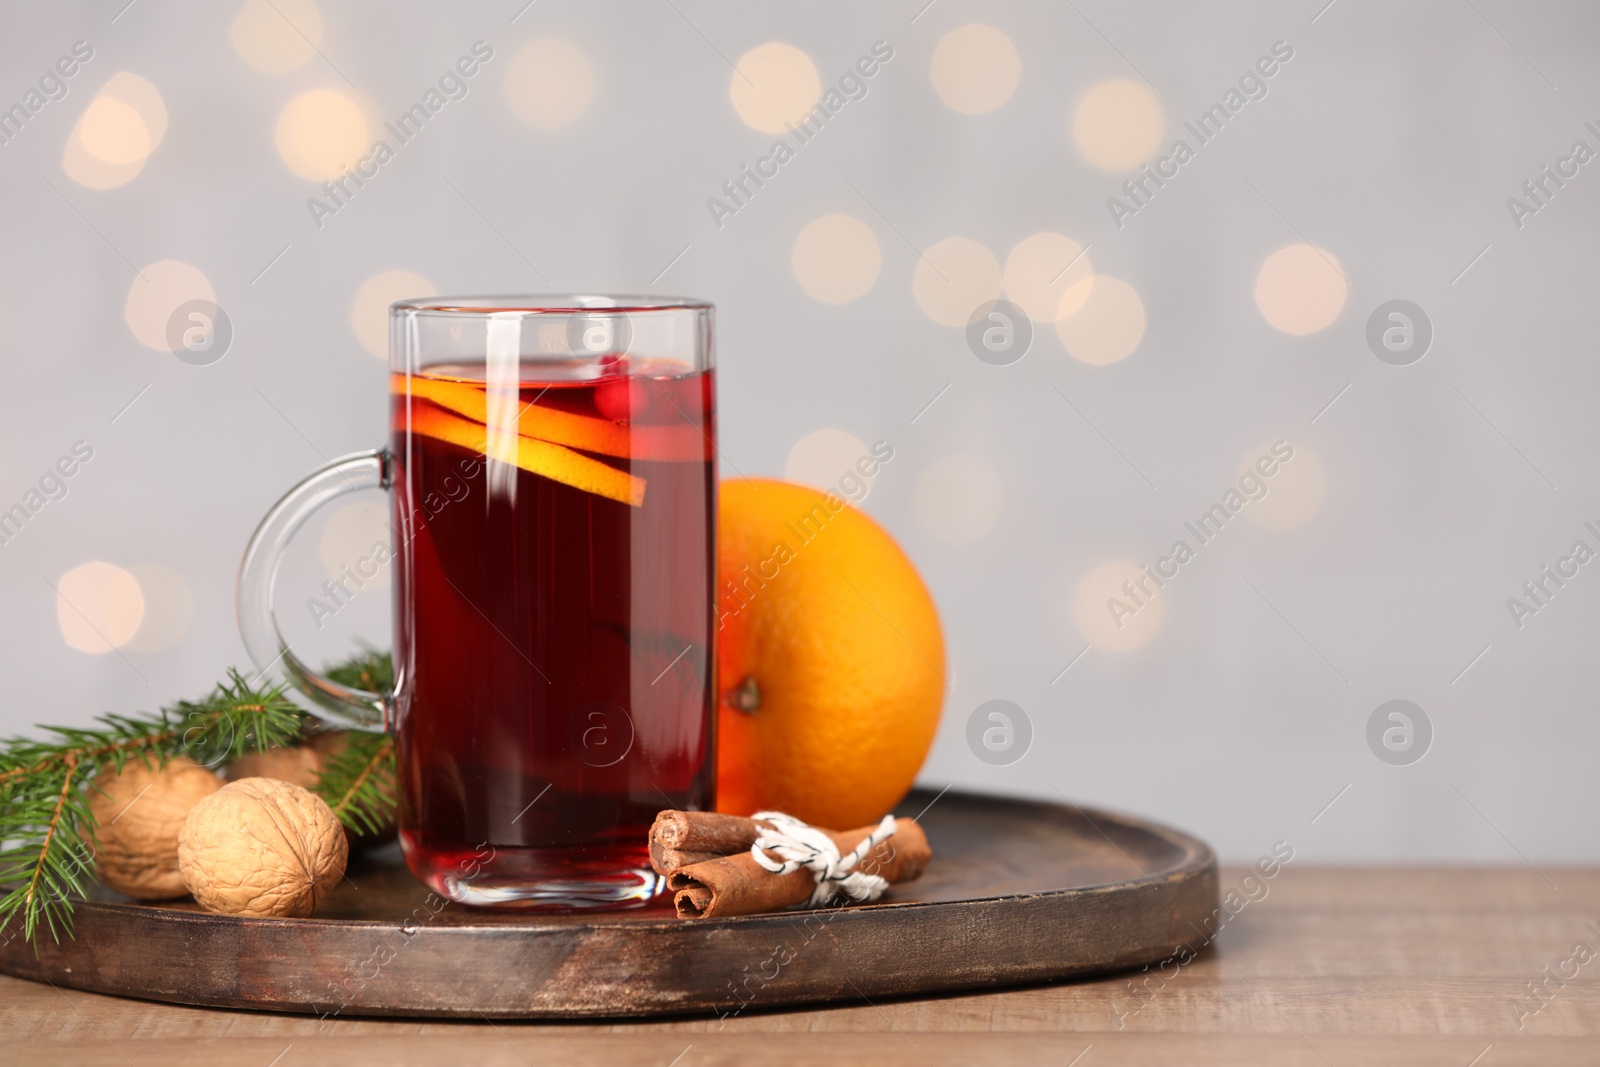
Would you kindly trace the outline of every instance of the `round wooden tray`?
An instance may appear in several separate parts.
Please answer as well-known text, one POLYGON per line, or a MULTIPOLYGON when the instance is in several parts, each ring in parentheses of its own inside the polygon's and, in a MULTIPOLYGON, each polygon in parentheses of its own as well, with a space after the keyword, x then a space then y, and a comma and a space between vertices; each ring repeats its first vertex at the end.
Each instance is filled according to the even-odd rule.
POLYGON ((409 875, 393 850, 353 865, 349 877, 310 920, 242 919, 201 913, 192 903, 141 905, 110 899, 85 902, 76 910, 75 939, 29 945, 16 936, 0 947, 0 972, 91 991, 187 1004, 331 1015, 562 1018, 713 1012, 726 1015, 790 1004, 881 997, 1039 981, 1135 967, 1169 958, 1184 942, 1194 944, 1219 901, 1215 857, 1204 842, 1162 826, 1098 810, 951 792, 911 794, 897 814, 920 815, 935 854, 927 873, 873 905, 711 920, 679 920, 664 908, 570 915, 480 910, 442 903, 409 875))

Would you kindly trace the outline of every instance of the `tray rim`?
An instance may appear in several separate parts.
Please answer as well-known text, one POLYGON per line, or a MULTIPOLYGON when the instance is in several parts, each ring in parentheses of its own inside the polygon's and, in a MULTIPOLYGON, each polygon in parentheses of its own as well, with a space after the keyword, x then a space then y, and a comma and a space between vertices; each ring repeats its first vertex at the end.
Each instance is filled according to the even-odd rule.
MULTIPOLYGON (((1122 848, 1101 827, 1101 822, 1154 837, 1178 850, 1170 863, 1145 871, 1124 854, 1133 873, 1122 880, 938 901, 889 900, 828 910, 852 923, 881 924, 925 910, 942 918, 975 909, 984 916, 1006 902, 1032 908, 1062 906, 1074 900, 1144 893, 1147 884, 1159 893, 1189 895, 1197 888, 1208 911, 1218 906, 1218 864, 1214 851, 1203 840, 1177 828, 1118 811, 1041 798, 948 789, 939 798, 1028 809, 1036 818, 1065 813, 1085 820, 1121 854, 1122 848)), ((500 912, 526 921, 457 922, 425 928, 429 941, 488 939, 497 944, 599 938, 632 932, 647 938, 703 939, 707 931, 763 932, 780 927, 790 930, 801 910, 711 919, 684 920, 668 915, 647 917, 578 919, 570 915, 552 922, 544 912, 500 912)), ((319 1014, 313 1002, 242 1003, 219 994, 175 996, 166 991, 108 988, 118 983, 93 980, 89 974, 45 964, 45 954, 68 963, 75 951, 92 951, 67 938, 34 946, 15 936, 0 943, 0 973, 123 997, 183 1005, 292 1014, 319 1014)), ((289 937, 297 931, 339 929, 358 932, 396 929, 398 920, 321 918, 283 919, 227 916, 134 901, 90 900, 78 903, 75 919, 122 921, 130 912, 144 928, 193 926, 212 931, 215 938, 237 938, 256 932, 289 937)), ((346 1004, 333 1014, 351 1017, 424 1018, 582 1019, 704 1015, 717 1011, 707 1005, 654 1003, 624 1010, 544 1009, 469 1011, 346 1004)), ((1106 966, 1071 966, 1051 975, 997 979, 998 985, 1067 978, 1137 966, 1166 958, 1179 940, 1169 937, 1159 953, 1106 966)), ((975 984, 956 982, 879 995, 927 995, 976 988, 975 984)), ((766 1010, 835 999, 826 995, 802 994, 761 1006, 766 1010)), ((912 790, 902 807, 932 790, 912 790)))

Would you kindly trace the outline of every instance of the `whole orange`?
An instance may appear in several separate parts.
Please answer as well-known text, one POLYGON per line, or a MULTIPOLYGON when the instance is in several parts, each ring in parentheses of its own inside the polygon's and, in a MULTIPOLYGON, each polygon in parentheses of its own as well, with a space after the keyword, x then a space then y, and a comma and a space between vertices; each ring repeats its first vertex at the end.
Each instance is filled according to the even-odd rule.
POLYGON ((905 795, 924 761, 937 729, 946 683, 943 639, 933 599, 905 554, 881 527, 836 495, 772 479, 724 481, 720 490, 718 538, 720 707, 717 770, 718 809, 736 814, 778 809, 819 826, 843 830, 874 823, 905 795))

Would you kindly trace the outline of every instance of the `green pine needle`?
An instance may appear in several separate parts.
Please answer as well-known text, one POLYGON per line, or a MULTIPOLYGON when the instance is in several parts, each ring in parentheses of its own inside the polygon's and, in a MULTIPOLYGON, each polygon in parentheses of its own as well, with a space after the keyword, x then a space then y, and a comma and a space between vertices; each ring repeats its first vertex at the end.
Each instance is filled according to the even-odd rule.
POLYGON ((347 747, 327 760, 315 791, 325 800, 344 826, 358 833, 376 834, 392 823, 395 815, 395 755, 393 738, 385 734, 350 732, 347 747))
MULTIPOLYGON (((20 917, 23 937, 33 943, 42 928, 55 940, 71 932, 72 909, 94 879, 95 820, 88 803, 92 781, 103 768, 119 771, 132 758, 156 768, 182 756, 213 770, 242 755, 298 743, 317 722, 287 697, 282 686, 262 688, 231 669, 226 680, 201 701, 185 701, 143 716, 103 715, 90 727, 43 727, 44 739, 19 737, 0 741, 0 931, 20 917)), ((392 739, 382 734, 350 733, 350 745, 328 763, 317 789, 346 826, 356 832, 372 832, 393 820, 395 763, 392 739)), ((388 689, 392 675, 389 655, 369 651, 327 672, 345 684, 380 692, 388 689)))
MULTIPOLYGON (((395 751, 392 737, 384 734, 350 731, 346 747, 328 759, 315 789, 346 827, 355 832, 373 834, 392 824, 395 816, 395 751)), ((370 649, 325 672, 329 679, 349 687, 375 693, 389 693, 393 686, 393 666, 390 654, 370 649)))
POLYGON ((393 672, 392 659, 389 653, 369 649, 340 664, 325 671, 326 676, 334 681, 349 687, 373 693, 387 693, 393 689, 393 672))

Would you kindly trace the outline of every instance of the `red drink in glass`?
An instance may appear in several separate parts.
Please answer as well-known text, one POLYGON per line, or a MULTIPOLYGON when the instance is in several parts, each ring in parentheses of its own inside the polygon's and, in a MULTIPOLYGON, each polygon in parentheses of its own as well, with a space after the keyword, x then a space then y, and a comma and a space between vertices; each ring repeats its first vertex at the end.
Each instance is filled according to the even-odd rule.
POLYGON ((616 358, 600 365, 540 366, 540 379, 485 389, 491 373, 485 366, 434 366, 423 376, 395 376, 395 494, 398 540, 397 737, 403 787, 402 844, 412 869, 442 895, 471 902, 582 903, 581 897, 629 899, 650 895, 646 833, 663 807, 702 808, 712 804, 714 522, 713 373, 616 358), (475 394, 484 394, 486 409, 517 412, 516 427, 560 437, 568 454, 521 465, 487 456, 466 433, 475 394), (606 479, 595 463, 634 480, 606 479), (562 371, 591 377, 561 380, 562 371))
POLYGON ((343 456, 303 479, 268 512, 247 546, 239 577, 238 615, 244 645, 261 674, 279 673, 321 717, 347 728, 393 732, 399 757, 399 839, 412 872, 447 899, 479 905, 571 907, 626 906, 648 901, 662 887, 648 864, 647 829, 661 808, 710 809, 714 798, 715 541, 716 499, 712 307, 676 297, 431 297, 391 305, 392 447, 343 456), (286 642, 275 611, 274 588, 284 550, 313 514, 351 492, 376 488, 394 492, 395 684, 391 692, 361 691, 318 673, 286 642))

